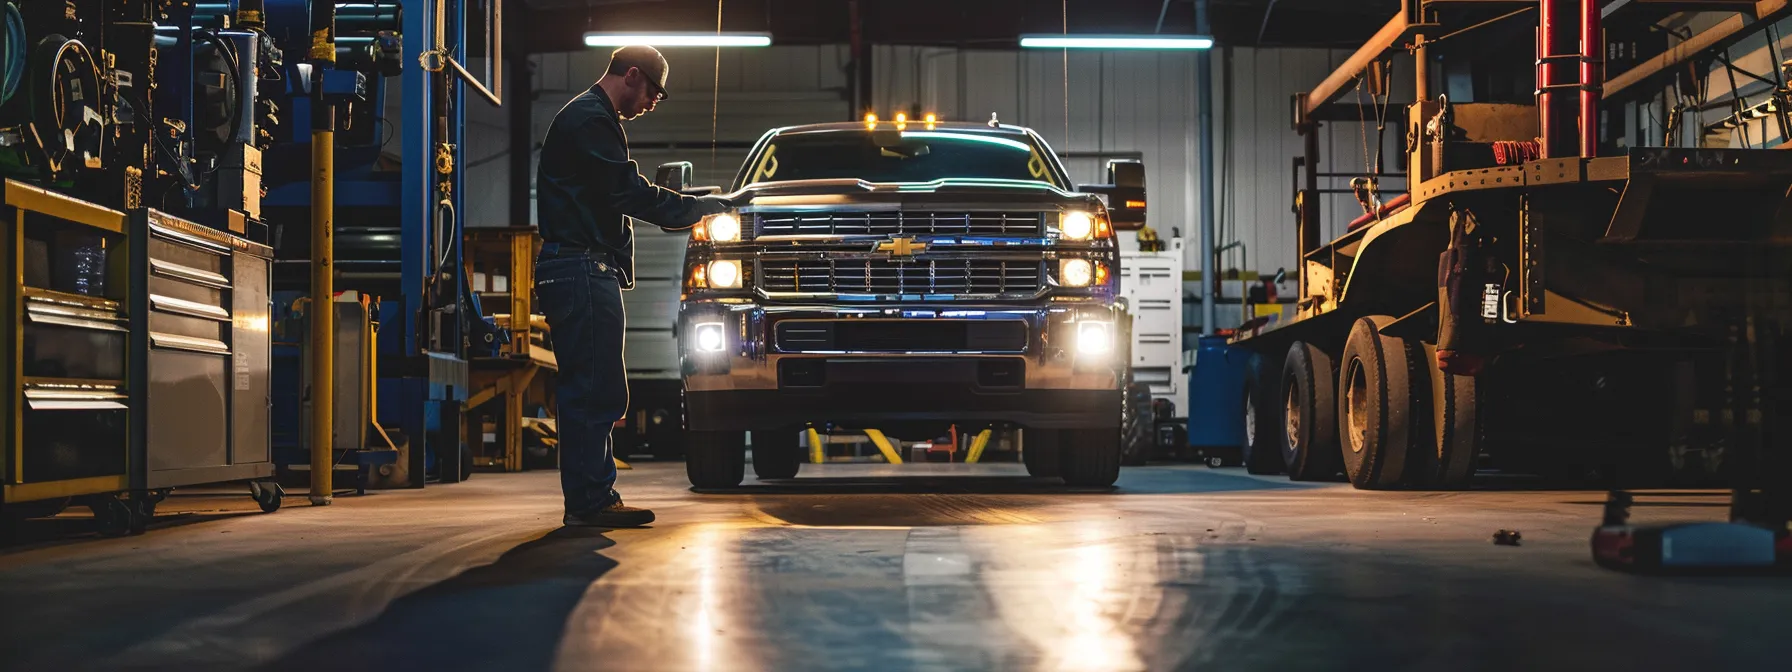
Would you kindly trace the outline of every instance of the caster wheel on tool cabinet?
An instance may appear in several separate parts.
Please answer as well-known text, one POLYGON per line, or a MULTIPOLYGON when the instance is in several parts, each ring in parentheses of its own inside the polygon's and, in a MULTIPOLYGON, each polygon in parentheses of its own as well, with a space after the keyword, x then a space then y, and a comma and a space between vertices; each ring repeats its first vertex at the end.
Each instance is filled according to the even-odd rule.
POLYGON ((1420 401, 1429 396, 1428 376, 1416 366, 1422 349, 1407 339, 1385 335, 1379 329, 1392 318, 1372 317, 1359 319, 1353 326, 1343 354, 1339 376, 1338 422, 1345 472, 1357 489, 1390 489, 1411 486, 1414 474, 1408 468, 1408 460, 1420 453, 1417 443, 1431 440, 1427 426, 1431 409, 1420 401))
POLYGON ((277 482, 269 481, 254 481, 250 483, 251 495, 263 513, 272 513, 281 508, 285 494, 283 489, 277 482))
POLYGON ((1118 432, 1104 429, 1094 430, 1068 430, 1061 433, 1060 475, 1067 485, 1082 487, 1104 487, 1113 485, 1119 475, 1121 455, 1118 432))
POLYGON ((688 436, 686 463, 687 477, 694 487, 709 489, 731 488, 739 486, 744 478, 745 458, 744 432, 691 431, 688 436))
POLYGON ((1338 435, 1336 386, 1337 374, 1329 355, 1311 343, 1297 342, 1291 346, 1283 364, 1280 389, 1280 422, 1277 431, 1283 463, 1290 480, 1300 481, 1330 480, 1341 469, 1338 435))
POLYGON ((1021 458, 1030 476, 1037 478, 1056 478, 1060 476, 1060 458, 1062 437, 1057 431, 1036 429, 1023 430, 1021 446, 1021 458))
POLYGON ((1248 473, 1260 475, 1281 474, 1285 469, 1281 448, 1277 440, 1280 431, 1275 373, 1280 370, 1280 361, 1271 362, 1262 355, 1253 355, 1249 361, 1243 389, 1244 440, 1240 451, 1243 463, 1248 473))
POLYGON ((99 534, 105 537, 120 537, 142 530, 136 520, 139 515, 137 509, 128 501, 116 495, 102 495, 88 502, 88 506, 92 511, 99 534))
POLYGON ((754 431, 752 434, 753 456, 753 467, 758 480, 777 480, 796 478, 802 462, 803 453, 797 441, 800 430, 796 429, 754 431))

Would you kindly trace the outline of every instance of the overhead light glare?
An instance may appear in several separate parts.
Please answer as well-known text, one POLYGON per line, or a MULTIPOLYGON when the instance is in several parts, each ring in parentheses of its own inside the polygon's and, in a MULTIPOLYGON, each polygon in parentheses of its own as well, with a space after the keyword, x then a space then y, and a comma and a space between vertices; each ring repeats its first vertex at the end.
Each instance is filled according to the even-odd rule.
POLYGON ((1135 49, 1211 49, 1215 43, 1211 37, 1188 35, 1159 35, 1153 34, 1131 35, 1031 34, 1021 36, 1020 46, 1024 48, 1135 49))
POLYGON ((585 44, 590 47, 615 47, 645 45, 657 48, 674 47, 766 47, 771 45, 771 35, 767 33, 735 32, 598 33, 593 32, 584 35, 585 44))

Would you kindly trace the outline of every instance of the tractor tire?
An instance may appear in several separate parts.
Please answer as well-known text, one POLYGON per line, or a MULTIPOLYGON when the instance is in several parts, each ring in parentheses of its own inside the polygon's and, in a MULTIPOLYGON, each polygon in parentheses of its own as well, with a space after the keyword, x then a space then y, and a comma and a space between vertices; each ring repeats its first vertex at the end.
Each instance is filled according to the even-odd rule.
POLYGON ((1279 368, 1280 361, 1271 362, 1260 354, 1250 357, 1242 390, 1244 414, 1244 440, 1240 451, 1243 463, 1248 473, 1260 475, 1280 474, 1286 470, 1281 449, 1277 439, 1280 429, 1276 380, 1272 373, 1279 368))
POLYGON ((1341 454, 1347 476, 1356 488, 1371 490, 1393 489, 1414 485, 1419 481, 1417 469, 1408 469, 1409 461, 1424 451, 1418 444, 1431 441, 1429 426, 1428 378, 1418 366, 1423 350, 1407 339, 1385 335, 1379 329, 1392 318, 1367 316, 1354 323, 1345 347, 1339 373, 1337 422, 1343 448, 1341 454))
POLYGON ((1336 371, 1331 357, 1316 346, 1303 342, 1297 342, 1290 347, 1282 368, 1280 391, 1280 425, 1275 433, 1279 438, 1282 460, 1289 478, 1295 481, 1332 480, 1341 468, 1337 415, 1336 371))
POLYGON ((1152 395, 1149 386, 1141 383, 1134 383, 1128 386, 1124 403, 1121 432, 1123 466, 1145 466, 1156 448, 1156 419, 1152 395))
POLYGON ((1477 377, 1455 375, 1441 371, 1437 366, 1428 346, 1422 367, 1429 372, 1432 410, 1433 448, 1417 462, 1426 486, 1446 490, 1462 489, 1469 486, 1475 473, 1483 446, 1480 382, 1477 377))

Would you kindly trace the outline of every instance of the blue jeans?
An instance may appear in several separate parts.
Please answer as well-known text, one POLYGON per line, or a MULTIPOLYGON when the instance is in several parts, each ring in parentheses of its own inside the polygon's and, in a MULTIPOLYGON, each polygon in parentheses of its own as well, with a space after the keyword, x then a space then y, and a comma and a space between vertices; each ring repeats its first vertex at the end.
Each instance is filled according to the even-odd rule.
POLYGON ((567 514, 580 514, 609 506, 621 500, 613 488, 617 476, 610 433, 614 423, 625 416, 630 401, 624 361, 625 319, 617 270, 606 262, 582 255, 557 255, 543 252, 536 265, 535 294, 548 323, 559 368, 555 381, 561 479, 567 514))

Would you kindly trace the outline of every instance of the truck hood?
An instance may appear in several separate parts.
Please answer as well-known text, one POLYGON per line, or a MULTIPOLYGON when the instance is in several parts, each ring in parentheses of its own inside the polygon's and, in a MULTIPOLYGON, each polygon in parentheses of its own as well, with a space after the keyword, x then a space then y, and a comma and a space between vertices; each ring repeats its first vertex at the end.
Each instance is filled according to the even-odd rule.
POLYGON ((797 207, 810 206, 883 207, 1004 206, 1039 207, 1043 209, 1067 207, 1093 207, 1097 200, 1093 195, 1067 191, 1037 182, 978 179, 944 179, 921 183, 875 183, 852 179, 829 179, 774 182, 749 185, 729 196, 741 207, 797 207))

